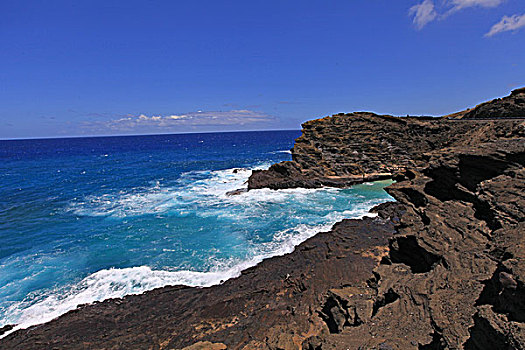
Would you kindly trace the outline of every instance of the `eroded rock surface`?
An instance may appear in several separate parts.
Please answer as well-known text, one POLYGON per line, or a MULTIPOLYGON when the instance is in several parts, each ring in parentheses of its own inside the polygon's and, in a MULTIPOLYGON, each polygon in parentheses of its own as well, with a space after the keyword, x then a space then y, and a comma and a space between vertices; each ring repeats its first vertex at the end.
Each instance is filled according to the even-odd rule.
POLYGON ((377 115, 370 113, 353 113, 336 115, 303 123, 303 134, 296 141, 292 153, 292 160, 275 164, 268 169, 254 172, 248 183, 249 189, 266 188, 279 189, 301 187, 312 188, 324 186, 343 187, 365 181, 372 181, 390 177, 397 172, 422 166, 427 162, 426 153, 436 150, 456 146, 472 146, 512 134, 522 123, 512 120, 489 121, 459 120, 450 120, 443 118, 418 118, 408 117, 404 118, 377 115))
MULTIPOLYGON (((523 269, 525 265, 525 224, 525 138, 481 144, 474 148, 449 148, 429 154, 428 165, 406 175, 403 180, 389 187, 388 191, 403 205, 406 211, 396 228, 396 233, 390 241, 389 253, 374 271, 375 295, 374 314, 370 320, 357 325, 350 323, 325 338, 322 349, 338 349, 343 347, 369 349, 389 348, 398 349, 525 349, 525 294, 523 269)), ((345 310, 352 310, 361 304, 348 303, 332 315, 344 314, 345 310)), ((324 305, 331 303, 330 295, 324 305)))

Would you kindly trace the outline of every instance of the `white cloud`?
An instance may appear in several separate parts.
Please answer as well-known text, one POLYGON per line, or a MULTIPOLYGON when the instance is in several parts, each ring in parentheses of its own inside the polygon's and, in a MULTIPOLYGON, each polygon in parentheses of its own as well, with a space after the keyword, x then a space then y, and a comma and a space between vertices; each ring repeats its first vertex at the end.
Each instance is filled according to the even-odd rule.
POLYGON ((461 10, 472 7, 492 8, 501 5, 505 0, 443 0, 436 6, 433 0, 425 0, 421 3, 413 6, 409 9, 409 15, 414 17, 413 22, 418 30, 422 29, 425 26, 436 19, 442 19, 461 10))
POLYGON ((503 3, 506 0, 450 0, 450 6, 451 4, 452 8, 450 11, 454 12, 465 8, 478 6, 488 8, 492 7, 496 7, 503 3))
POLYGON ((417 5, 412 6, 409 10, 409 15, 414 16, 413 21, 417 29, 421 29, 427 24, 432 21, 437 17, 437 13, 435 10, 434 4, 432 0, 424 0, 423 2, 417 5))
POLYGON ((182 115, 170 115, 165 117, 166 119, 170 119, 174 120, 183 119, 187 117, 188 116, 182 115))
POLYGON ((492 26, 489 32, 485 34, 486 37, 490 37, 498 33, 508 31, 517 30, 525 26, 525 14, 521 15, 517 15, 509 16, 504 16, 501 21, 492 26))
POLYGON ((99 133, 102 131, 114 133, 119 133, 136 132, 136 133, 147 132, 193 131, 215 129, 242 129, 252 127, 270 125, 278 120, 274 117, 266 114, 248 110, 231 110, 229 111, 200 111, 181 114, 163 115, 154 115, 150 116, 143 114, 102 121, 98 120, 85 122, 83 124, 84 129, 89 132, 99 133))

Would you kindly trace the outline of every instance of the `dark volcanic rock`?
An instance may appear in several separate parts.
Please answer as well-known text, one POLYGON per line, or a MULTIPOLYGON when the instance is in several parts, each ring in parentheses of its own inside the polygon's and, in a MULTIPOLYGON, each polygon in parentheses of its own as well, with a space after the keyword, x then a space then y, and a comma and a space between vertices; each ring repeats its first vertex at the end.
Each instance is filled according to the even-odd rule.
POLYGON ((499 98, 488 102, 483 103, 470 110, 464 112, 463 117, 465 119, 486 119, 509 118, 525 118, 525 87, 518 89, 512 91, 511 95, 503 98, 499 98))
POLYGON ((525 198, 525 138, 499 140, 474 147, 456 147, 430 153, 428 165, 419 169, 415 177, 390 186, 387 191, 405 206, 406 211, 397 227, 397 232, 391 240, 389 253, 374 272, 376 293, 375 312, 370 322, 341 329, 336 337, 325 337, 326 348, 377 348, 383 342, 388 342, 394 349, 523 349, 525 345, 525 290, 523 285, 525 261, 524 238, 525 198), (410 193, 417 192, 419 196, 407 195, 407 188, 410 193))
POLYGON ((14 327, 14 325, 5 325, 7 326, 0 327, 0 336, 9 331, 13 329, 14 327))
POLYGON ((426 153, 451 146, 472 145, 505 136, 516 134, 521 125, 519 121, 507 120, 498 122, 450 120, 439 118, 403 118, 376 115, 371 113, 353 113, 351 114, 340 114, 303 123, 303 135, 298 138, 292 151, 292 161, 278 163, 265 170, 254 172, 248 182, 249 189, 266 188, 278 189, 300 187, 312 188, 324 186, 343 187, 362 182, 390 178, 394 174, 422 166, 428 161, 426 153))

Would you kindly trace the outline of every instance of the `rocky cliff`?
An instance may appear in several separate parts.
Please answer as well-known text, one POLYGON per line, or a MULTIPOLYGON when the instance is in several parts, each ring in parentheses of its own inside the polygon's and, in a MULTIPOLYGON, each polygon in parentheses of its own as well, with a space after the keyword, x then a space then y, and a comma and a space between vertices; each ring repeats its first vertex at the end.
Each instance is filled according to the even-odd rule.
POLYGON ((250 189, 264 188, 283 189, 281 188, 335 186, 342 187, 361 182, 391 177, 404 169, 416 168, 425 164, 428 152, 455 146, 470 146, 505 136, 516 122, 510 121, 499 121, 449 120, 442 118, 405 118, 377 115, 370 113, 340 114, 304 123, 302 136, 297 139, 292 150, 292 161, 282 162, 274 165, 267 170, 257 171, 250 177, 248 185, 250 189))
POLYGON ((525 245, 525 140, 523 131, 516 130, 521 136, 516 139, 506 139, 480 144, 476 147, 455 147, 429 153, 427 165, 398 176, 399 181, 388 189, 405 210, 389 243, 389 252, 374 271, 369 293, 378 307, 370 321, 356 324, 350 317, 359 304, 344 295, 333 295, 324 305, 331 305, 324 317, 337 325, 337 334, 316 342, 323 348, 406 349, 525 349, 525 291, 524 287, 525 245))
POLYGON ((375 207, 378 217, 341 221, 329 232, 321 233, 299 245, 293 253, 269 259, 243 273, 240 277, 210 288, 166 287, 142 294, 81 307, 49 323, 16 332, 0 340, 0 348, 12 349, 93 348, 116 349, 416 349, 525 349, 525 120, 465 120, 398 118, 356 112, 304 123, 303 133, 293 149, 293 160, 275 165, 267 171, 254 173, 249 184, 251 188, 319 187, 325 184, 343 186, 368 179, 392 177, 397 181, 386 190, 398 201, 375 207))
POLYGON ((250 180, 250 188, 315 187, 330 184, 343 185, 364 179, 391 174, 399 181, 386 190, 402 205, 404 212, 389 244, 389 251, 368 281, 369 289, 356 297, 354 285, 330 291, 320 314, 327 323, 331 335, 312 339, 308 345, 310 349, 340 348, 385 349, 521 349, 525 348, 525 300, 523 266, 525 235, 525 120, 454 120, 442 119, 426 120, 355 113, 330 117, 305 123, 302 134, 293 150, 293 160, 275 165, 268 170, 255 173, 250 180), (366 301, 374 306, 371 318, 362 319, 358 312, 366 301))

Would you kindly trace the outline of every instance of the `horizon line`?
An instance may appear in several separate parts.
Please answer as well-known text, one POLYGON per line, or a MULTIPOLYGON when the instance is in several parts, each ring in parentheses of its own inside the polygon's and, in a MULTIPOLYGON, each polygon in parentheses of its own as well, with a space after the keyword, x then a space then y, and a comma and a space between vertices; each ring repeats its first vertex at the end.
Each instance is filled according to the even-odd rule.
POLYGON ((164 133, 142 134, 122 134, 100 135, 79 135, 75 136, 71 135, 65 136, 54 136, 32 137, 8 138, 0 138, 0 141, 13 141, 36 140, 43 140, 66 139, 89 138, 121 137, 153 136, 181 135, 194 134, 202 134, 225 133, 231 133, 254 132, 259 132, 282 131, 301 131, 301 129, 266 129, 262 130, 240 130, 218 131, 185 132, 164 133))

